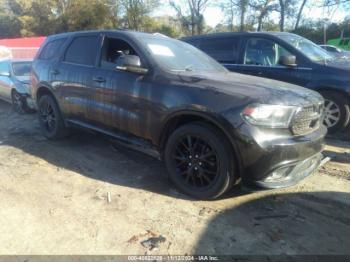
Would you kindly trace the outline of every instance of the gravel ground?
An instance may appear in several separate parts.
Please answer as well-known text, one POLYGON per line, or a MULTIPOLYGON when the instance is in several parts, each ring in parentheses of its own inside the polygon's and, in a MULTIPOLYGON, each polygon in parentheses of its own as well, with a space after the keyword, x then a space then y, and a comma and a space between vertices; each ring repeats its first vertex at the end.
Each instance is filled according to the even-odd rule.
POLYGON ((105 137, 80 132, 60 142, 47 141, 41 136, 35 115, 17 115, 4 101, 0 103, 0 254, 185 254, 350 254, 350 138, 344 136, 328 139, 325 154, 333 159, 314 174, 295 186, 287 189, 249 193, 238 187, 222 199, 215 201, 194 201, 176 191, 168 181, 163 163, 139 153, 113 146, 105 137))

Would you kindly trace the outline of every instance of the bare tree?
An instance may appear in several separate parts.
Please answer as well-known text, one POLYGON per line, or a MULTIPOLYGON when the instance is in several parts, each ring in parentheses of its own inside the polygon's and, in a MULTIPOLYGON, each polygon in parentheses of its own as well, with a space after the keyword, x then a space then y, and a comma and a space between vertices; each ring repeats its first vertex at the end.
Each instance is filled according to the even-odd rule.
POLYGON ((274 11, 278 10, 278 4, 273 0, 256 0, 251 3, 250 2, 250 7, 257 12, 257 16, 258 24, 257 31, 261 31, 262 29, 262 25, 264 18, 268 16, 272 11, 274 11))
POLYGON ((244 31, 245 29, 245 19, 248 9, 250 0, 225 0, 227 1, 223 1, 220 5, 221 9, 227 14, 228 18, 227 20, 231 30, 232 32, 234 28, 234 21, 238 13, 240 20, 240 31, 244 31))
POLYGON ((279 23, 280 31, 284 31, 285 29, 285 28, 286 19, 289 17, 295 16, 296 2, 298 0, 279 0, 279 7, 277 11, 280 13, 280 19, 279 23))
POLYGON ((307 0, 302 0, 301 6, 300 6, 296 20, 295 26, 294 28, 295 30, 298 29, 302 14, 304 8, 306 3, 307 3, 307 0))
POLYGON ((190 31, 191 35, 200 34, 203 32, 204 24, 204 20, 203 13, 206 8, 209 1, 210 0, 187 0, 181 4, 177 3, 177 5, 174 1, 170 0, 170 6, 175 9, 176 12, 181 21, 182 25, 185 29, 186 31, 190 31))

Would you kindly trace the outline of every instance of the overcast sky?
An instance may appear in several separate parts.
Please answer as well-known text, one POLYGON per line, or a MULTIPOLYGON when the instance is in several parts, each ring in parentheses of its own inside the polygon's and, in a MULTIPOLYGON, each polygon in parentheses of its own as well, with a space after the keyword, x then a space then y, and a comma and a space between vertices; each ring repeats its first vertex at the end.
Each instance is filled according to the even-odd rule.
MULTIPOLYGON (((333 22, 341 22, 346 16, 347 12, 339 8, 334 8, 331 10, 327 10, 323 8, 317 7, 316 1, 313 1, 312 6, 305 7, 303 14, 305 18, 310 18, 315 19, 327 17, 333 22)), ((214 27, 218 24, 225 21, 225 17, 223 13, 221 9, 222 8, 209 6, 206 9, 204 13, 205 21, 209 26, 214 27)), ((176 12, 172 8, 165 3, 162 8, 158 9, 159 10, 153 13, 156 16, 166 15, 164 14, 175 16, 176 12)), ((278 14, 276 13, 271 16, 271 18, 276 19, 276 23, 278 23, 278 14)))

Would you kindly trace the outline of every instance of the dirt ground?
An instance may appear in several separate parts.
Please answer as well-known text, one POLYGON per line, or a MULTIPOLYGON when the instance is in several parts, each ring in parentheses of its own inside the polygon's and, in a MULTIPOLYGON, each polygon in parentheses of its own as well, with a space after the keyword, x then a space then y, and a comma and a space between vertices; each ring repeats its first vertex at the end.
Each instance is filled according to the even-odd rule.
POLYGON ((0 101, 0 254, 178 254, 350 254, 350 138, 345 137, 328 139, 325 154, 332 157, 332 161, 296 186, 286 189, 251 193, 239 188, 219 201, 194 201, 176 191, 168 181, 164 166, 160 162, 142 154, 113 146, 109 140, 101 136, 80 132, 60 142, 47 141, 40 134, 36 115, 19 115, 13 112, 8 104, 0 101), (151 251, 152 244, 159 245, 151 251))

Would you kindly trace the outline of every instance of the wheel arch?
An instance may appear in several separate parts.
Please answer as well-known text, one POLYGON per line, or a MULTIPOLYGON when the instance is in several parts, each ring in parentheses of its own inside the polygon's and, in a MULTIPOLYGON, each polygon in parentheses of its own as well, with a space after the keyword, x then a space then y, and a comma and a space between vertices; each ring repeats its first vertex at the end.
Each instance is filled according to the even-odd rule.
POLYGON ((57 104, 58 104, 58 101, 53 91, 48 87, 44 85, 40 85, 42 86, 39 86, 36 92, 35 97, 36 102, 38 103, 40 99, 43 95, 48 95, 52 96, 57 104))
POLYGON ((317 88, 313 89, 321 94, 327 92, 331 93, 335 93, 345 97, 349 102, 350 105, 350 94, 345 90, 337 88, 332 88, 325 86, 321 86, 319 87, 315 87, 317 88))
POLYGON ((205 112, 201 112, 185 110, 176 113, 167 118, 164 124, 160 135, 158 139, 158 146, 162 155, 165 147, 169 137, 175 130, 181 126, 191 123, 198 122, 209 125, 219 131, 230 143, 230 147, 234 153, 235 161, 237 165, 237 169, 239 177, 241 176, 242 172, 242 163, 240 154, 234 138, 229 133, 225 127, 233 127, 223 119, 224 120, 218 120, 214 117, 205 112))

